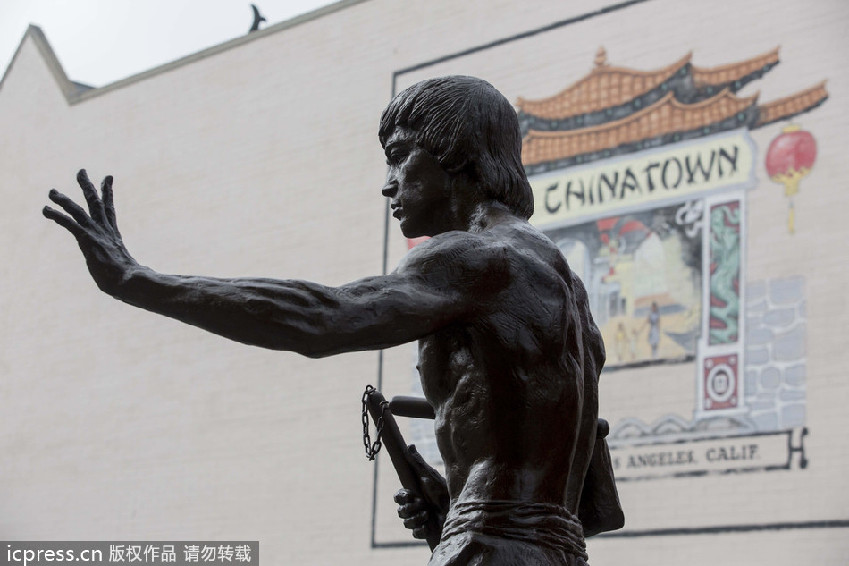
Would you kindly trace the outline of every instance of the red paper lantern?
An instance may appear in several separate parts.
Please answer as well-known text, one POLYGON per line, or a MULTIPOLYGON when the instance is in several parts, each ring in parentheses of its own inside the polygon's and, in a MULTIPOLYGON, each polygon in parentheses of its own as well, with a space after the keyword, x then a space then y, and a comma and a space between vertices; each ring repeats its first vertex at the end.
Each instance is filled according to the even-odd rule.
POLYGON ((792 234, 795 230, 795 222, 793 198, 798 192, 800 180, 809 173, 816 157, 817 150, 814 138, 809 132, 802 130, 796 125, 789 125, 771 142, 766 155, 766 168, 771 181, 785 185, 785 196, 789 198, 788 231, 792 234))

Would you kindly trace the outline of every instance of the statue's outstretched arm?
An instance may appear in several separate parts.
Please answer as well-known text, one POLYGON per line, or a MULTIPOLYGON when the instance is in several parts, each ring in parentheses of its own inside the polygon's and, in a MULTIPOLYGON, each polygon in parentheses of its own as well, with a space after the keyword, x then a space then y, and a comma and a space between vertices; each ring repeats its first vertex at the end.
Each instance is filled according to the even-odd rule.
POLYGON ((105 178, 100 197, 84 171, 80 171, 78 179, 88 205, 88 212, 54 189, 48 197, 68 214, 45 206, 44 215, 64 227, 75 236, 86 260, 89 271, 100 289, 121 301, 194 325, 236 341, 272 349, 294 351, 310 357, 320 357, 348 351, 383 348, 415 340, 429 334, 467 314, 486 296, 482 287, 495 289, 492 274, 475 272, 487 267, 478 254, 467 252, 466 257, 475 258, 466 265, 456 252, 431 245, 431 252, 419 252, 392 274, 364 279, 339 287, 330 287, 310 282, 263 279, 229 279, 161 274, 136 262, 125 248, 118 230, 112 200, 112 177, 105 178), (440 261, 443 255, 452 259, 451 264, 440 261))

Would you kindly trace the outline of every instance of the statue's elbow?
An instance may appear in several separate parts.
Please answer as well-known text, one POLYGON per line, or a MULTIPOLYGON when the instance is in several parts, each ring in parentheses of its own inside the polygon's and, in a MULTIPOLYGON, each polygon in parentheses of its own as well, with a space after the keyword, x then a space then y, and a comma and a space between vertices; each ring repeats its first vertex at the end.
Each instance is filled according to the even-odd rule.
POLYGON ((320 359, 325 358, 331 356, 334 352, 325 349, 311 348, 305 348, 296 352, 308 358, 313 359, 320 359))
POLYGON ((292 349, 297 353, 311 359, 322 359, 345 351, 339 348, 337 344, 327 338, 327 336, 320 333, 309 333, 298 340, 297 347, 292 349))

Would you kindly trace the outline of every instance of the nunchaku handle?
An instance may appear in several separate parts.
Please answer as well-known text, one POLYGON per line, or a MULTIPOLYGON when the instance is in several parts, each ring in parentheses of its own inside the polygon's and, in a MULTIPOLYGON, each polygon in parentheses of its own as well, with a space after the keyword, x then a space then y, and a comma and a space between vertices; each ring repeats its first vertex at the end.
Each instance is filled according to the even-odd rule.
POLYGON ((435 413, 433 407, 426 399, 408 396, 394 396, 388 406, 394 415, 412 418, 435 419, 435 413))
MULTIPOLYGON (((393 415, 411 418, 434 419, 435 415, 434 408, 426 399, 409 396, 395 396, 389 403, 389 409, 392 411, 393 415)), ((604 438, 608 436, 609 432, 609 422, 599 417, 597 427, 597 438, 604 438)))

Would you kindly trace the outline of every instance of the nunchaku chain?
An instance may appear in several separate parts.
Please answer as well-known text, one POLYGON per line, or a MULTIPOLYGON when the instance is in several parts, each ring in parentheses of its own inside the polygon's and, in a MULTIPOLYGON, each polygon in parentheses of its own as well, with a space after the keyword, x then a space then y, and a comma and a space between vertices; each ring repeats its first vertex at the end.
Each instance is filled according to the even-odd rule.
POLYGON ((377 389, 368 384, 362 397, 362 411, 363 439, 366 455, 369 461, 373 460, 382 447, 382 437, 384 422, 383 416, 389 404, 387 401, 381 402, 381 413, 375 424, 376 431, 375 440, 372 444, 369 429, 369 423, 368 400, 369 396, 377 389))

